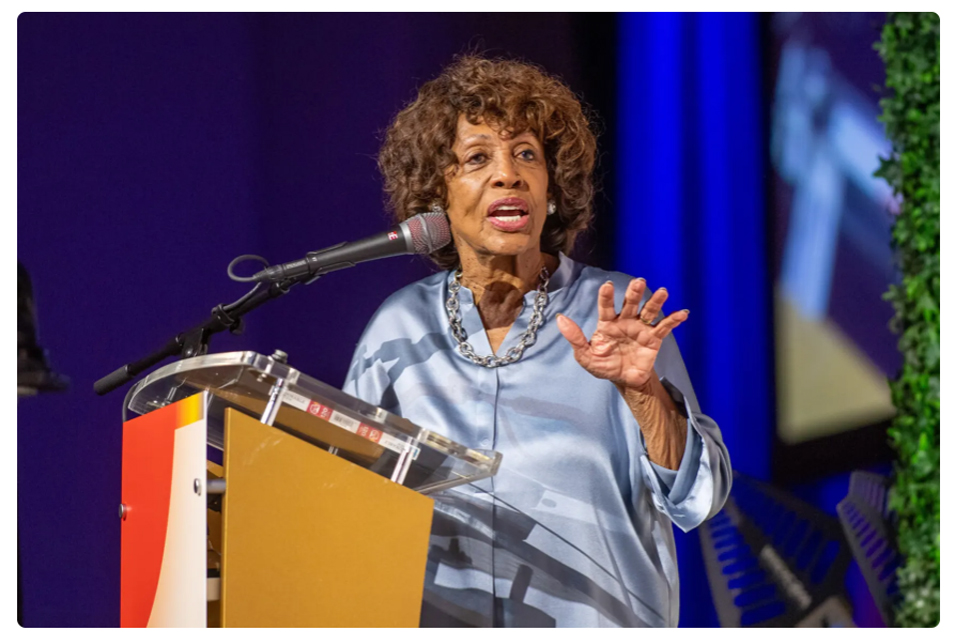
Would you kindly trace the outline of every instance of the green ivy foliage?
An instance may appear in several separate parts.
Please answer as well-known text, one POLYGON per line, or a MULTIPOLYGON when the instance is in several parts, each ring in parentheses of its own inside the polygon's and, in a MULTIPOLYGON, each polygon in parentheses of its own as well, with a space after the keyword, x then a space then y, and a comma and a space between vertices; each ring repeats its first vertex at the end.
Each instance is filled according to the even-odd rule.
POLYGON ((902 597, 896 612, 896 626, 931 627, 939 624, 940 510, 940 388, 940 234, 939 215, 940 133, 939 16, 934 13, 891 13, 888 17, 876 48, 885 63, 887 95, 880 103, 887 136, 892 142, 892 156, 881 159, 881 166, 875 175, 885 178, 892 186, 900 206, 891 232, 903 283, 891 286, 884 298, 891 301, 895 312, 890 326, 900 335, 899 346, 904 358, 901 376, 890 383, 896 414, 888 434, 898 455, 889 505, 896 515, 898 545, 904 561, 897 574, 902 597))

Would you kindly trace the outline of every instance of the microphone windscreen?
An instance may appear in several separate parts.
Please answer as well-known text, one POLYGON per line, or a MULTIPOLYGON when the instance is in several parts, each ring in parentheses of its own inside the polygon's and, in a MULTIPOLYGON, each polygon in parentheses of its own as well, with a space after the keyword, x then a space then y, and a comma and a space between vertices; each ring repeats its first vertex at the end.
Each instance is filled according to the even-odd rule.
POLYGON ((402 223, 409 230, 413 246, 413 252, 417 254, 429 254, 447 245, 452 239, 449 223, 446 217, 443 213, 431 211, 414 216, 402 223))

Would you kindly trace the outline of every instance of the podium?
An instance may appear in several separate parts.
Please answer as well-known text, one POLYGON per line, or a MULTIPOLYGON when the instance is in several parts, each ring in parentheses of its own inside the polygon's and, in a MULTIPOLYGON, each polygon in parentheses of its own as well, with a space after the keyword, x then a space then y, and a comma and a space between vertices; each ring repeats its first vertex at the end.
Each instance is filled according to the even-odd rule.
POLYGON ((435 492, 496 475, 501 454, 468 448, 312 378, 289 366, 282 351, 268 357, 251 351, 199 356, 182 360, 151 373, 132 388, 124 402, 121 508, 121 627, 405 627, 418 626, 435 492))

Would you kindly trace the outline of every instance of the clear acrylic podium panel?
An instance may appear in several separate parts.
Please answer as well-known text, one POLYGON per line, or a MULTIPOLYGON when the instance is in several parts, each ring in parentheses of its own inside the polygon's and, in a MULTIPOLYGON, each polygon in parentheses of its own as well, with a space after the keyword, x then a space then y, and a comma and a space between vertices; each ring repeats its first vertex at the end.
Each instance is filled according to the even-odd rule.
POLYGON ((223 417, 225 408, 234 408, 418 492, 426 494, 490 477, 497 473, 501 457, 498 452, 473 450, 330 386, 270 357, 248 351, 205 355, 178 361, 154 371, 135 385, 128 394, 124 406, 124 421, 128 411, 142 415, 205 390, 210 392, 211 404, 208 408, 208 445, 223 450, 223 417))

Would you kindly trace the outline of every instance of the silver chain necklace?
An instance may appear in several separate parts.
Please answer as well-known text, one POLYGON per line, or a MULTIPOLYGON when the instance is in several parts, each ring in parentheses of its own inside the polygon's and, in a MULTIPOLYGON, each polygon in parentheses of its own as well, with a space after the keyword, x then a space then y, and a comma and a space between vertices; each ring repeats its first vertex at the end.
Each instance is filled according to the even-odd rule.
POLYGON ((531 318, 527 328, 522 335, 518 344, 510 348, 504 356, 500 357, 493 355, 482 357, 476 354, 462 325, 458 295, 461 287, 462 268, 458 268, 454 275, 453 281, 450 286, 450 293, 445 305, 450 326, 458 345, 458 349, 461 354, 476 364, 489 368, 495 368, 518 361, 526 348, 533 345, 536 341, 536 334, 544 319, 543 312, 548 301, 547 288, 550 275, 546 267, 542 267, 540 273, 540 283, 538 287, 531 318))

